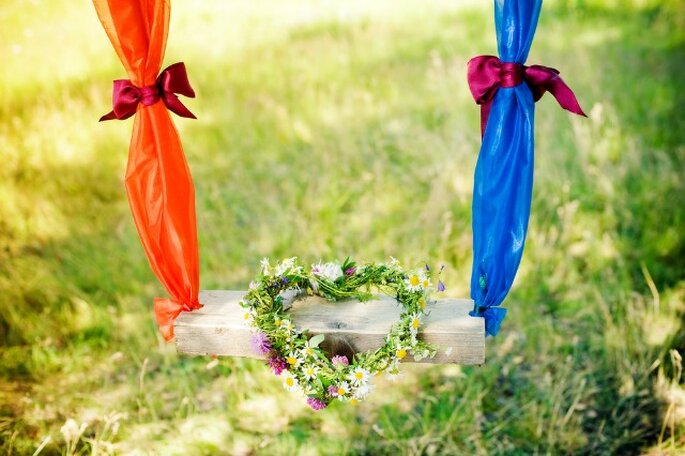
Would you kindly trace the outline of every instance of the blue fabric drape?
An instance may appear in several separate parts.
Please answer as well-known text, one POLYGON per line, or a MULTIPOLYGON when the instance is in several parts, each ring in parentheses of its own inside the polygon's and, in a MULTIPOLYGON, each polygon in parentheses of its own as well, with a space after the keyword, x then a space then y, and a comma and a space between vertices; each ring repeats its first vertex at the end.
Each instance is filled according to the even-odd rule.
MULTIPOLYGON (((485 317, 486 335, 496 335, 507 310, 500 306, 511 287, 522 256, 529 219, 533 180, 534 144, 534 102, 532 94, 526 83, 508 88, 500 88, 495 95, 475 170, 472 208, 473 248, 473 261, 471 283, 471 296, 475 303, 475 308, 471 315, 485 317)), ((499 57, 504 62, 525 63, 533 40, 541 7, 543 0, 495 0, 495 20, 499 57)))

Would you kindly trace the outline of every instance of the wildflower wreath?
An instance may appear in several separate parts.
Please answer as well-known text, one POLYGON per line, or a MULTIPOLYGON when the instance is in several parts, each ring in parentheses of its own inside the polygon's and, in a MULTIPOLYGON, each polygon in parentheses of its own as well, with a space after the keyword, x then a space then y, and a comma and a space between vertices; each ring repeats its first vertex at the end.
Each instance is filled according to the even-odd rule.
MULTIPOLYGON (((411 352, 416 361, 435 355, 436 350, 432 345, 418 339, 417 336, 432 288, 430 267, 405 272, 394 259, 388 264, 372 264, 358 265, 349 259, 341 263, 318 263, 307 270, 294 258, 289 258, 272 267, 267 259, 262 260, 261 274, 250 285, 250 289, 241 302, 245 321, 254 331, 253 341, 255 350, 266 356, 268 364, 276 375, 283 375, 283 384, 289 391, 302 391, 307 397, 307 403, 315 410, 323 409, 333 400, 356 402, 366 397, 372 388, 371 378, 382 373, 392 377, 398 374, 400 361, 411 352), (364 301, 373 298, 374 290, 394 296, 403 307, 399 320, 392 326, 383 346, 375 350, 355 354, 351 361, 345 356, 336 355, 329 359, 320 347, 325 335, 311 335, 307 329, 298 329, 288 317, 283 305, 282 293, 291 288, 303 293, 315 294, 331 300, 354 298, 364 301)), ((444 285, 439 280, 438 291, 444 291, 444 285)))

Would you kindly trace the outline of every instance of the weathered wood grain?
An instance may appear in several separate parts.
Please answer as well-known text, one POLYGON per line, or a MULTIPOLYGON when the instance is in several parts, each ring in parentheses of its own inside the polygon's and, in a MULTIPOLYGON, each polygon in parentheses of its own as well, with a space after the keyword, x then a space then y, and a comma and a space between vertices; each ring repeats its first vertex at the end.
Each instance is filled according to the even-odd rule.
MULTIPOLYGON (((363 302, 352 300, 332 302, 320 297, 311 296, 303 298, 290 299, 292 319, 297 328, 307 329, 313 334, 325 334, 325 341, 321 346, 330 353, 345 354, 369 350, 380 347, 391 326, 399 317, 401 307, 397 301, 387 296, 374 300, 363 302)), ((198 355, 212 354, 226 356, 259 357, 251 347, 251 331, 242 320, 242 309, 238 303, 246 291, 201 291, 200 302, 205 306, 197 311, 182 313, 175 322, 176 345, 180 353, 198 355)), ((447 298, 427 303, 427 314, 418 337, 438 346, 438 352, 435 357, 420 362, 439 363, 483 364, 485 351, 483 318, 470 317, 468 313, 473 307, 472 300, 447 298)), ((412 363, 413 358, 409 356, 405 360, 412 363)))

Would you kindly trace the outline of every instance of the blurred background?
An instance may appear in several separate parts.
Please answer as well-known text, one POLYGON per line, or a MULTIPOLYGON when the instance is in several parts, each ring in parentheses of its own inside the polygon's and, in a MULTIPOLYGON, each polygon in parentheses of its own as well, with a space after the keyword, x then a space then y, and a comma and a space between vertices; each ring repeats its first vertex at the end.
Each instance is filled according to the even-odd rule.
MULTIPOLYGON (((180 357, 159 335, 153 321, 152 298, 165 294, 148 267, 128 210, 123 181, 132 121, 97 123, 98 117, 111 109, 111 79, 126 77, 89 2, 3 0, 0 7, 0 447, 3 454, 546 454, 681 454, 685 449, 685 395, 681 377, 685 332, 685 8, 681 0, 549 0, 544 6, 529 61, 559 68, 589 114, 589 120, 567 114, 548 94, 537 104, 535 186, 529 237, 517 282, 506 303, 510 310, 500 335, 487 341, 487 363, 482 366, 406 366, 398 383, 379 382, 377 392, 357 407, 339 403, 317 414, 281 388, 279 381, 257 360, 180 357)), ((245 289, 262 259, 299 255, 305 262, 353 257, 361 261, 382 261, 393 255, 407 265, 446 263, 445 279, 450 296, 468 297, 471 252, 470 208, 473 171, 479 147, 479 112, 465 84, 465 64, 473 55, 496 52, 492 2, 447 0, 302 0, 208 1, 174 0, 166 64, 185 60, 198 99, 184 101, 200 120, 176 119, 196 185, 202 288, 245 289)))

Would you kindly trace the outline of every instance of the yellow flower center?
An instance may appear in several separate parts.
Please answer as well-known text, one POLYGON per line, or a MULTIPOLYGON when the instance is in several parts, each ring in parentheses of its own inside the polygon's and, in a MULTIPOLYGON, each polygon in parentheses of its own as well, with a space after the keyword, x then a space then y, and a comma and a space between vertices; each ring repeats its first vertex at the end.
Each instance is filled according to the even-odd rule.
POLYGON ((313 349, 308 347, 307 349, 306 347, 306 353, 311 356, 312 356, 314 352, 313 353, 313 349))
POLYGON ((294 379, 292 377, 288 377, 286 380, 286 384, 288 387, 292 387, 294 384, 294 379))
POLYGON ((418 286, 420 282, 418 276, 414 275, 410 277, 409 281, 412 286, 418 286))
POLYGON ((418 329, 420 325, 420 320, 418 318, 414 318, 412 322, 412 326, 414 329, 418 329))
POLYGON ((419 301, 419 305, 422 310, 425 310, 426 304, 425 298, 424 300, 422 297, 419 301))
POLYGON ((244 315, 244 320, 248 320, 250 319, 250 315, 247 311, 244 315))
POLYGON ((358 400, 353 398, 351 399, 350 399, 349 403, 353 405, 356 405, 358 402, 358 400))
POLYGON ((313 376, 314 374, 313 368, 307 368, 307 373, 309 376, 313 376))
POLYGON ((364 376, 362 372, 355 372, 355 378, 358 380, 362 380, 364 376))
POLYGON ((429 281, 426 279, 424 279, 423 283, 423 287, 426 288, 428 288, 429 284, 429 281))
POLYGON ((288 364, 292 365, 296 364, 297 360, 295 357, 288 357, 287 360, 288 364))
POLYGON ((397 357, 398 359, 402 359, 406 356, 407 352, 406 349, 401 349, 397 351, 397 357))
POLYGON ((340 397, 341 396, 345 395, 346 392, 344 388, 340 387, 339 387, 337 391, 337 393, 340 397))

